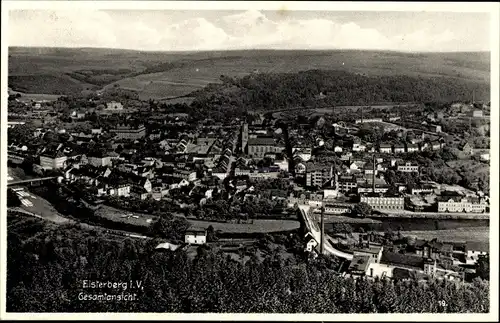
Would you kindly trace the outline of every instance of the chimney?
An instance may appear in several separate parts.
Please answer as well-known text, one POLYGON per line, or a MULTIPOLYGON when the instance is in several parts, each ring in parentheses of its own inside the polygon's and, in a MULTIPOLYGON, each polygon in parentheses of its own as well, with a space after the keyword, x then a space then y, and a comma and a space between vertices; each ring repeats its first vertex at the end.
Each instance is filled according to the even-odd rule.
POLYGON ((373 166, 372 183, 372 190, 374 194, 375 192, 375 171, 376 167, 375 166, 376 162, 375 158, 375 154, 373 154, 373 166))
POLYGON ((323 256, 324 252, 324 207, 322 204, 321 211, 321 217, 320 222, 321 220, 321 235, 320 248, 320 252, 323 256))

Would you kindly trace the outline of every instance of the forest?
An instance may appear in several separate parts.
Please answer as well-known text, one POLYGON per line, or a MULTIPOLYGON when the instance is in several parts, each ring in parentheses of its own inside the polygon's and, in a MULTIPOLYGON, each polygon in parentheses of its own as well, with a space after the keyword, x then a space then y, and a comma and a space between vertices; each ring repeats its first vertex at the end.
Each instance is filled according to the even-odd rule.
POLYGON ((345 105, 364 105, 390 102, 394 103, 421 102, 445 102, 469 100, 473 89, 478 97, 489 98, 489 86, 485 84, 477 84, 450 78, 438 77, 380 76, 369 76, 340 71, 311 70, 297 73, 255 74, 248 75, 241 78, 234 78, 222 75, 220 79, 222 84, 210 84, 206 87, 193 93, 196 98, 192 106, 212 108, 216 111, 222 108, 229 113, 236 109, 241 111, 250 110, 271 110, 293 108, 304 106, 309 107, 319 107, 345 105))
POLYGON ((349 279, 340 276, 331 269, 328 259, 321 257, 316 260, 300 261, 294 258, 283 259, 278 252, 271 252, 264 260, 253 256, 246 262, 235 260, 210 247, 200 247, 195 255, 190 255, 184 250, 156 252, 157 239, 135 240, 107 235, 97 230, 83 230, 77 225, 57 225, 18 215, 8 215, 7 259, 7 312, 172 312, 271 313, 386 313, 468 312, 476 313, 489 311, 489 283, 478 278, 473 283, 464 285, 445 281, 430 281, 422 283, 412 280, 389 281, 385 280, 349 279), (138 290, 104 289, 83 289, 84 280, 93 280, 119 282, 140 281, 142 286, 138 290), (117 294, 124 293, 136 293, 136 301, 80 301, 78 295, 100 293, 117 294))

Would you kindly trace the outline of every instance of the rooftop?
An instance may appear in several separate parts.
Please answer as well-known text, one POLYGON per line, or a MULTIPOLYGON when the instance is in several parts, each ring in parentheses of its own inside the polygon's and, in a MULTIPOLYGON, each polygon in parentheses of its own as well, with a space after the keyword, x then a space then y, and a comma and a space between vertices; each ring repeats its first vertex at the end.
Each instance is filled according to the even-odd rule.
POLYGON ((276 144, 273 138, 269 137, 258 137, 256 138, 249 138, 248 143, 248 145, 271 146, 276 145, 276 144))
POLYGON ((405 267, 416 268, 423 268, 424 260, 422 257, 396 253, 384 251, 382 255, 381 262, 382 263, 405 267))
POLYGON ((361 255, 357 255, 353 257, 353 258, 348 269, 349 272, 366 272, 370 263, 370 256, 361 255))

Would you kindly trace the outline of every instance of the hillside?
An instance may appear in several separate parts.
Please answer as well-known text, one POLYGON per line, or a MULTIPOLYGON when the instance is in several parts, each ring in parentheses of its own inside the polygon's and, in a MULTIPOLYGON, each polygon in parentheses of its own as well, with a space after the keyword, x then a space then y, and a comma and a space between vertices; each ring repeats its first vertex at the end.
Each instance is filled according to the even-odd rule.
POLYGON ((137 90, 142 99, 175 97, 188 94, 203 87, 208 83, 219 82, 220 76, 241 77, 256 71, 263 73, 291 73, 313 69, 334 70, 376 76, 402 75, 421 77, 447 77, 482 86, 489 84, 490 72, 490 60, 489 53, 480 52, 470 53, 407 53, 372 51, 341 50, 335 51, 284 51, 262 50, 198 52, 145 52, 125 50, 84 48, 80 49, 58 48, 9 48, 9 88, 29 93, 66 94, 76 93, 89 88, 96 89, 117 84, 124 88, 137 90))

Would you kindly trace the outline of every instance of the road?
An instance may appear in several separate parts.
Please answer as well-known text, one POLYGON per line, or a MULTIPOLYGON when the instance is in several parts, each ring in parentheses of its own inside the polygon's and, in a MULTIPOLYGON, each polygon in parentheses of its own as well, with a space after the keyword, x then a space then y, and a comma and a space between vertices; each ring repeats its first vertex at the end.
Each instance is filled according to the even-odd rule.
MULTIPOLYGON (((304 219, 307 228, 317 242, 320 243, 321 239, 321 232, 318 223, 317 219, 313 218, 316 216, 312 211, 310 213, 311 207, 307 205, 298 205, 300 212, 304 219)), ((331 238, 327 235, 325 235, 324 248, 326 253, 330 254, 349 260, 353 260, 353 255, 349 253, 344 252, 334 248, 330 242, 331 238)))

